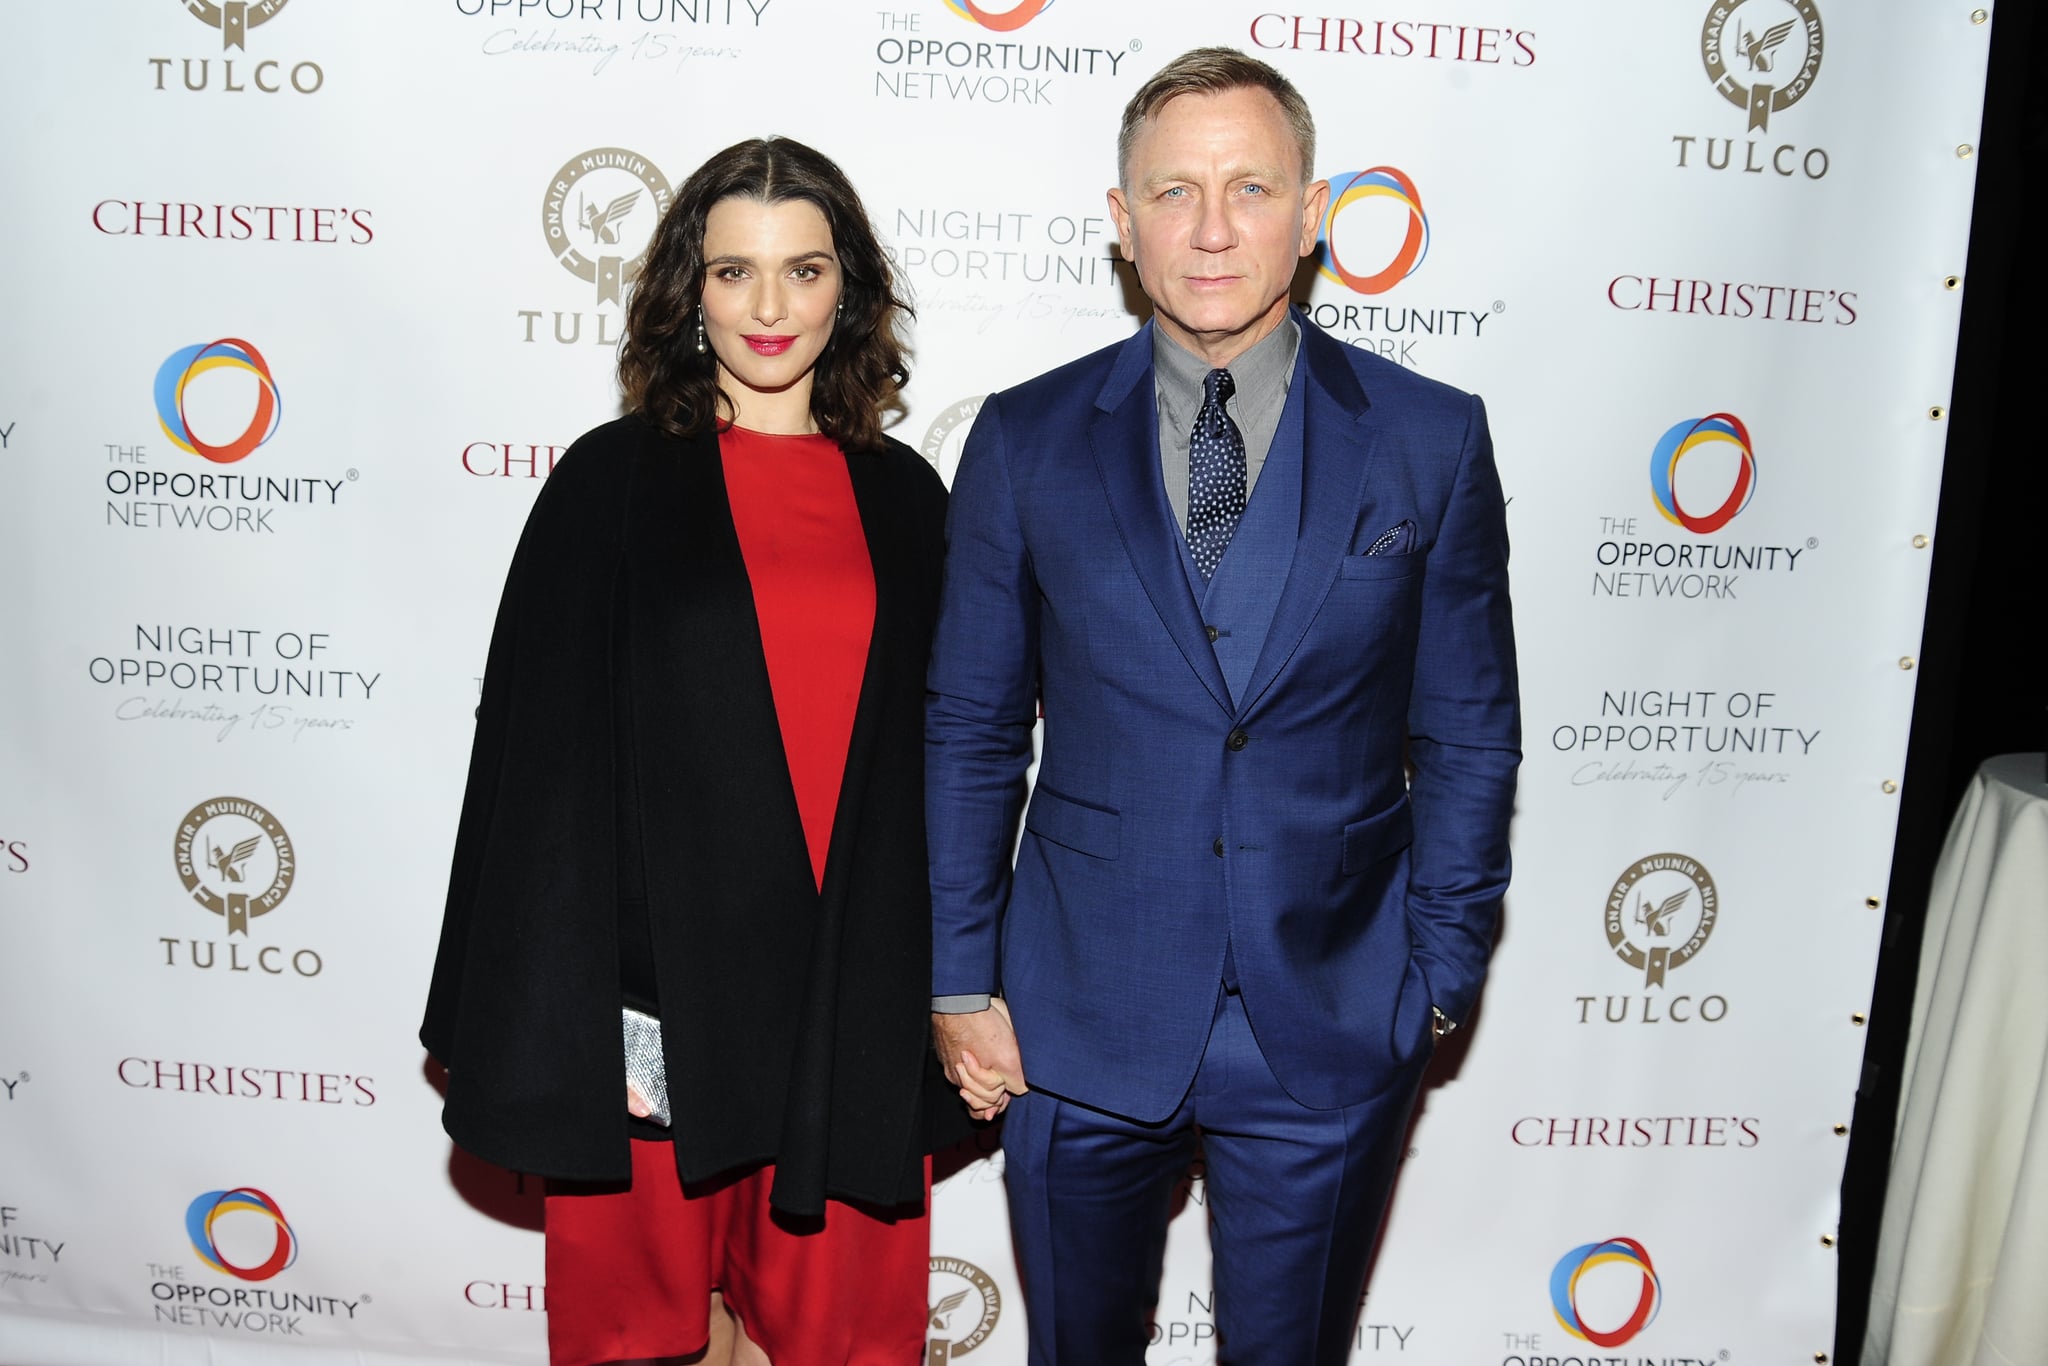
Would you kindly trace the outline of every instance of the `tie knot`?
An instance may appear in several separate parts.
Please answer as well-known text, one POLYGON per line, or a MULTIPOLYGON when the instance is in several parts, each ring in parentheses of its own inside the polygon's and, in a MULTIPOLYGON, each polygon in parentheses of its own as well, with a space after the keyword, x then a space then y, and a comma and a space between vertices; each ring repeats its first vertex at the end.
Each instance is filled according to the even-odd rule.
POLYGON ((1235 393, 1235 380, 1228 368, 1216 368, 1209 371, 1204 381, 1205 403, 1221 404, 1228 401, 1235 393))

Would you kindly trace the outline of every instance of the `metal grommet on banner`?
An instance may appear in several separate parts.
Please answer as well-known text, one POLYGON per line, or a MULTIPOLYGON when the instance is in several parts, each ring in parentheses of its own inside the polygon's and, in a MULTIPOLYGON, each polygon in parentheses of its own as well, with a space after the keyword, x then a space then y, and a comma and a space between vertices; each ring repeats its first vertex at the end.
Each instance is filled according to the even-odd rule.
POLYGON ((1860 1027, 1867 1023, 1867 1015, 1862 1012, 1856 1012, 1850 1017, 1852 1025, 1860 1027))
POLYGON ((1988 21, 1989 13, 1986 9, 1979 8, 1972 11, 1970 18, 1972 25, 1981 25, 1988 21))
POLYGON ((1881 902, 1879 898, 1875 896, 1867 896, 1865 900, 1865 905, 1867 909, 1876 910, 1880 908, 1881 902))
POLYGON ((1881 784, 1881 791, 1887 794, 1895 794, 1898 790, 1898 785, 1894 780, 1886 779, 1881 784))
POLYGON ((1946 410, 1944 406, 1938 405, 1933 405, 1928 410, 1928 416, 1931 421, 1942 421, 1946 415, 1946 410))
POLYGON ((1974 148, 1972 144, 1964 143, 1958 145, 1956 149, 1956 156, 1960 159, 1966 160, 1970 158, 1974 155, 1974 148))
POLYGON ((1818 1351, 1814 1353, 1814 1361, 1821 1366, 1825 1366, 1829 1359, 1828 1353, 1824 1351, 1818 1351))
POLYGON ((1833 1133, 1837 1136, 1846 1136, 1848 1132, 1848 1124, 1838 1122, 1833 1127, 1833 1133))
POLYGON ((1823 1247, 1833 1249, 1836 1245, 1836 1239, 1834 1234, 1825 1233, 1820 1236, 1820 1242, 1823 1247))
POLYGON ((1911 543, 1914 548, 1919 549, 1924 549, 1928 547, 1930 543, 1930 538, 1924 534, 1917 534, 1913 536, 1911 543))
POLYGON ((1902 656, 1898 662, 1898 667, 1903 671, 1911 671, 1915 666, 1915 662, 1913 656, 1902 656))
POLYGON ((1945 277, 1943 283, 1945 290, 1953 292, 1960 288, 1962 281, 1960 276, 1951 274, 1945 277))

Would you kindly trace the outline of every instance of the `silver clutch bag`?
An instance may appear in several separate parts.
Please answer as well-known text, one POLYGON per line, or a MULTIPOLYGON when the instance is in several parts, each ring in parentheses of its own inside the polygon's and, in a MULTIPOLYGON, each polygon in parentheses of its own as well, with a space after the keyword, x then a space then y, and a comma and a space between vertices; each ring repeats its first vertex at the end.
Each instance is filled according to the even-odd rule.
POLYGON ((622 1016, 625 1068, 627 1081, 651 1106, 650 1121, 666 1126, 671 1123, 671 1112, 666 1079, 660 1020, 656 1017, 624 1006, 622 1016))

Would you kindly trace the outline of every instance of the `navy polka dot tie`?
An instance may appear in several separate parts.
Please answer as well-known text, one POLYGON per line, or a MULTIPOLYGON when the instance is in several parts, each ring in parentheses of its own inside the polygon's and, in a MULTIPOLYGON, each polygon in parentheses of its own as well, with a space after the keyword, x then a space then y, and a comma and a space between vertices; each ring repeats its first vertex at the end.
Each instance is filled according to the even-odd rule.
POLYGON ((1188 539, 1192 556, 1205 581, 1212 577, 1228 546, 1246 507, 1247 459, 1243 436, 1224 406, 1235 390, 1234 378, 1226 368, 1211 369, 1204 380, 1204 400, 1195 420, 1190 441, 1188 539))

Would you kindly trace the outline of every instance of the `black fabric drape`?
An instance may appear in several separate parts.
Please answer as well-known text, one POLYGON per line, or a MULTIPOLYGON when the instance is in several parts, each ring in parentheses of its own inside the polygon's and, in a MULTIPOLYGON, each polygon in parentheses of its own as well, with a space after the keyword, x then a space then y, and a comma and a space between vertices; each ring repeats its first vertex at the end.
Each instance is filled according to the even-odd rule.
POLYGON ((939 581, 945 491, 930 466, 902 445, 847 457, 876 581, 876 616, 821 893, 813 881, 714 437, 676 441, 629 416, 586 435, 560 460, 536 504, 515 556, 494 631, 438 956, 421 1041, 450 1069, 444 1127, 463 1148, 510 1168, 578 1180, 623 1181, 630 1171, 619 1024, 621 920, 646 923, 666 1048, 678 1169, 687 1184, 769 1160, 778 1164, 772 1203, 793 1214, 818 1215, 828 1195, 891 1206, 920 1199, 922 1155, 967 1127, 928 1047, 929 901, 922 807, 922 685, 939 581))

